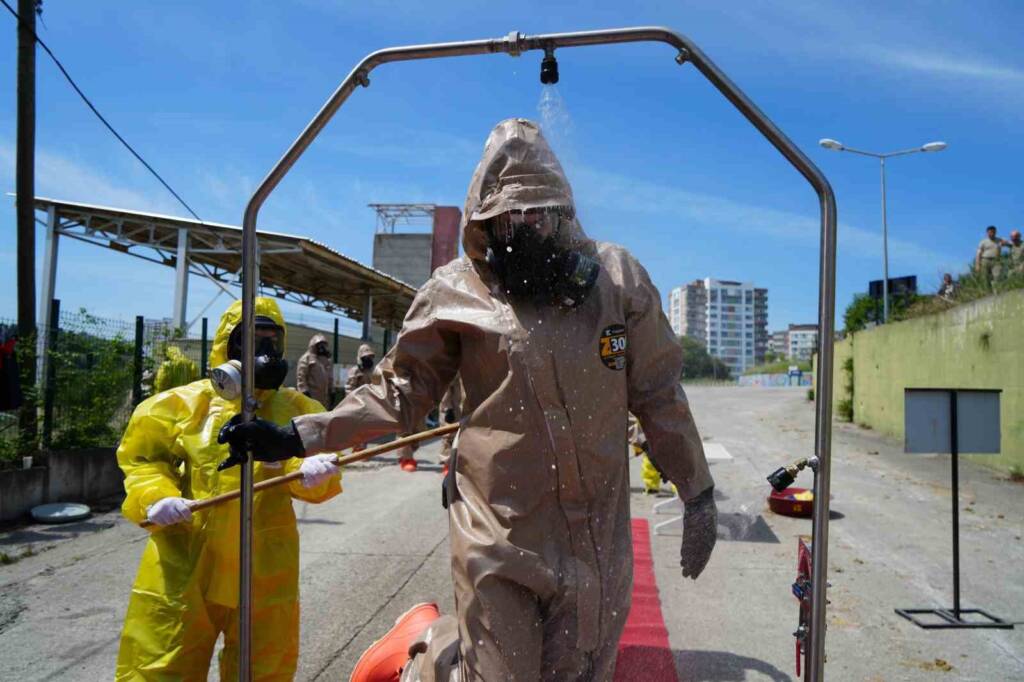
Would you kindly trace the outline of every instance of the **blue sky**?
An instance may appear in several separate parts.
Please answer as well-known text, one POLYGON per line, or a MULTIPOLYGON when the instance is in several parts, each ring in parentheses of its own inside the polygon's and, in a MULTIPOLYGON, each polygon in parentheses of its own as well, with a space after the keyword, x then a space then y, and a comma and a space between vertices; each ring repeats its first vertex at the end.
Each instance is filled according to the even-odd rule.
MULTIPOLYGON (((365 53, 390 45, 503 36, 512 30, 534 33, 660 23, 689 35, 818 163, 836 189, 840 216, 838 310, 882 272, 877 162, 818 148, 817 139, 830 136, 856 147, 887 151, 945 139, 947 151, 896 159, 888 166, 891 276, 917 274, 923 288, 934 288, 944 270, 963 270, 987 224, 1023 229, 1020 120, 1024 105, 1024 61, 1019 50, 1024 6, 1011 2, 749 2, 511 3, 333 2, 322 0, 279 2, 74 3, 46 1, 40 33, 107 117, 207 220, 237 224, 252 189, 345 74, 365 53)), ((665 298, 669 288, 703 276, 746 280, 769 289, 770 328, 816 320, 818 243, 816 198, 800 176, 689 66, 678 67, 667 45, 627 45, 560 50, 559 112, 551 132, 576 192, 580 216, 592 237, 623 243, 647 266, 665 298)), ((260 214, 262 228, 311 236, 360 261, 370 262, 374 221, 368 202, 429 202, 459 206, 490 127, 505 116, 539 117, 539 52, 514 59, 504 55, 388 65, 376 69, 370 89, 357 91, 260 214)), ((38 59, 37 194, 184 216, 183 210, 95 120, 40 51, 38 59)), ((56 294, 64 306, 122 318, 171 315, 173 270, 63 239, 56 294)), ((13 19, 3 13, 0 24, 0 190, 14 191, 15 35, 13 19)), ((16 314, 14 200, 4 197, 0 225, 0 318, 16 314)), ((197 315, 217 290, 193 276, 188 317, 197 315)), ((326 316, 294 307, 312 320, 326 316)))

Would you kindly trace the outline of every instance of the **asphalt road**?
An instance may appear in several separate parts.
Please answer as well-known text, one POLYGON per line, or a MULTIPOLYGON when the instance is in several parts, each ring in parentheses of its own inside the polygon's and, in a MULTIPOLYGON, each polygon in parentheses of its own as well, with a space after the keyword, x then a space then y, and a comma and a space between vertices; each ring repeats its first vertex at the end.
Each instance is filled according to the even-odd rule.
MULTIPOLYGON (((895 607, 949 606, 951 600, 949 459, 903 455, 898 444, 856 426, 836 425, 830 557, 830 598, 827 675, 829 680, 1024 680, 1024 629, 931 631, 920 630, 892 613, 895 607)), ((678 567, 679 528, 671 524, 652 538, 655 570, 681 681, 795 680, 792 630, 796 627, 796 602, 789 590, 795 571, 797 536, 809 532, 809 521, 775 516, 766 510, 764 474, 812 450, 813 412, 800 389, 690 388, 691 401, 712 462, 721 517, 719 546, 704 575, 696 582, 681 579, 678 567)), ((297 504, 301 535, 302 647, 298 680, 345 680, 359 654, 404 610, 418 601, 436 600, 444 611, 452 611, 446 518, 441 505, 435 443, 417 453, 425 463, 415 475, 402 472, 389 460, 356 466, 345 472, 344 495, 321 506, 297 504)), ((121 622, 145 535, 112 510, 70 527, 29 526, 0 533, 0 550, 16 562, 0 567, 0 678, 20 680, 111 680, 121 622)), ((1024 488, 972 463, 961 467, 963 601, 1011 620, 1024 621, 1024 488)), ((632 513, 657 523, 673 517, 651 513, 655 499, 635 489, 632 513)), ((631 461, 635 485, 639 485, 638 460, 631 461)))

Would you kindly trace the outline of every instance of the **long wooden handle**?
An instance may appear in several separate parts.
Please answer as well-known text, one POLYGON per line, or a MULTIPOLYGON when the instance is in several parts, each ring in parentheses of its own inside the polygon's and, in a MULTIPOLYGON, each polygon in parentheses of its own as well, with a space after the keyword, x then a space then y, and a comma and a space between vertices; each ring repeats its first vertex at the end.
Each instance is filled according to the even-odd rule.
MULTIPOLYGON (((460 423, 454 423, 400 438, 390 442, 353 453, 343 457, 335 457, 333 463, 340 466, 362 461, 383 453, 398 449, 404 446, 452 433, 460 427, 460 423)), ((240 490, 236 490, 207 498, 187 502, 189 509, 194 512, 206 509, 240 497, 240 490)), ((289 474, 267 479, 254 485, 253 490, 257 492, 301 479, 303 475, 300 470, 289 474)), ((145 529, 155 524, 147 520, 139 524, 145 529)))

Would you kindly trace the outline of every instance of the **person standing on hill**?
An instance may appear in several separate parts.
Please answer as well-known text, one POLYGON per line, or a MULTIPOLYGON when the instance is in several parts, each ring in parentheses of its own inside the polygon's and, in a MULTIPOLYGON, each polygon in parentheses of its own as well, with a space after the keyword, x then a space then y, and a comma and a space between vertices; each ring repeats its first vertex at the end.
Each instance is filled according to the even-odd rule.
POLYGON ((1000 277, 1002 271, 1000 260, 1002 253, 1002 247, 1008 243, 997 236, 997 229, 993 224, 986 228, 986 235, 979 243, 975 257, 975 271, 981 275, 989 286, 994 286, 995 281, 1000 277))

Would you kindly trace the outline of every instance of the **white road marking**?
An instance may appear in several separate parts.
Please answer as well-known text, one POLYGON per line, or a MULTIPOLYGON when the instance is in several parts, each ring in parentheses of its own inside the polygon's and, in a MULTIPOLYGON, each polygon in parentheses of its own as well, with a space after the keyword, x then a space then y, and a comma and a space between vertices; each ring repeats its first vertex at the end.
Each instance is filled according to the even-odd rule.
POLYGON ((705 456, 708 461, 717 460, 732 460, 733 456, 728 451, 725 446, 719 443, 712 443, 704 442, 703 444, 705 456))

